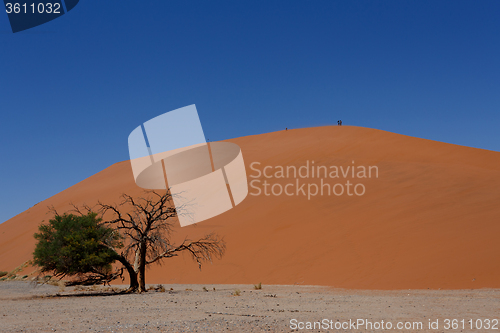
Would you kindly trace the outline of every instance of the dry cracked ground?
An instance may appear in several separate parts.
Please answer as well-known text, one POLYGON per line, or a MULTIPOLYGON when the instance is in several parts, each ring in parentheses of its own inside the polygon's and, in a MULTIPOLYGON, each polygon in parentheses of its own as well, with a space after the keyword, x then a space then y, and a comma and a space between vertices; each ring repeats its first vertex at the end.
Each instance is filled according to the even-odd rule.
POLYGON ((292 332, 379 332, 383 331, 404 332, 500 332, 500 290, 487 289, 477 290, 417 290, 375 291, 345 290, 313 286, 279 286, 263 285, 261 290, 256 290, 253 285, 164 285, 165 290, 152 290, 143 294, 125 294, 103 295, 104 290, 77 290, 49 285, 39 285, 35 287, 32 283, 19 281, 0 282, 0 332, 292 332))

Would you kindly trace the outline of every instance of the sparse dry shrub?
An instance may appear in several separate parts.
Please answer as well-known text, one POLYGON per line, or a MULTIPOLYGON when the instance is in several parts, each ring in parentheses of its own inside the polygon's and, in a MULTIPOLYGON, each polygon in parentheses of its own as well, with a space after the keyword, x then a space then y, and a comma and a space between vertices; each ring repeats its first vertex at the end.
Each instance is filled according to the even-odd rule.
POLYGON ((235 289, 233 293, 231 294, 234 296, 241 296, 241 291, 239 289, 235 289))
POLYGON ((262 288, 262 284, 260 281, 258 284, 254 285, 254 289, 257 290, 261 290, 262 288))

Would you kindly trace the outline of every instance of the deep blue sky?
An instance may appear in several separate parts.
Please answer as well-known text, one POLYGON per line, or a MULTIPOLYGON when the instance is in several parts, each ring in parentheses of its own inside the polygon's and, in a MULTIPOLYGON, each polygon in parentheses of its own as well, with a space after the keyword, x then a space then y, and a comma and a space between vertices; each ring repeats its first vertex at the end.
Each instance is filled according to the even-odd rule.
POLYGON ((345 124, 375 128, 435 140, 499 151, 500 93, 500 1, 280 1, 240 1, 82 0, 71 12, 47 24, 16 34, 11 32, 6 14, 0 13, 0 95, 1 133, 0 223, 116 162, 128 159, 127 136, 136 126, 162 113, 196 103, 206 136, 212 141, 291 128, 336 124, 341 118, 345 124))

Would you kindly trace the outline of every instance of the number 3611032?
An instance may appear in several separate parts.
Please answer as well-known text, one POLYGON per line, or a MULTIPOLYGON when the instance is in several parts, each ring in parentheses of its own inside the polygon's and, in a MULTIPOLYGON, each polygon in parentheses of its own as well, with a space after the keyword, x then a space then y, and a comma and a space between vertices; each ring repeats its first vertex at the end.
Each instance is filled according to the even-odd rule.
POLYGON ((15 13, 16 14, 20 13, 29 14, 41 14, 45 13, 50 14, 61 14, 61 3, 43 3, 33 4, 35 3, 30 4, 22 3, 24 4, 16 3, 6 3, 6 10, 7 14, 15 13))

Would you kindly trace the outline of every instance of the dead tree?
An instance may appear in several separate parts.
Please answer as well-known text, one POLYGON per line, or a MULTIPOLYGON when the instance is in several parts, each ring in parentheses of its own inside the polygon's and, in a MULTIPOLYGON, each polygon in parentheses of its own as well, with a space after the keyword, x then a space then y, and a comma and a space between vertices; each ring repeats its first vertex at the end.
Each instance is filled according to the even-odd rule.
POLYGON ((111 214, 111 218, 105 219, 105 223, 114 227, 124 238, 124 245, 118 259, 127 270, 130 277, 130 291, 146 292, 145 271, 146 266, 155 263, 160 263, 162 259, 174 257, 186 251, 195 260, 201 269, 202 263, 206 261, 212 262, 212 258, 221 258, 225 251, 225 241, 215 234, 209 234, 199 240, 193 241, 186 239, 180 244, 171 244, 172 229, 178 213, 174 205, 171 193, 168 189, 163 195, 155 191, 146 191, 147 197, 135 198, 126 194, 122 195, 123 201, 118 205, 110 205, 99 202, 98 206, 105 217, 111 214))

